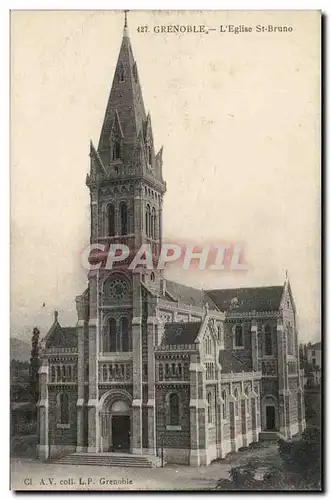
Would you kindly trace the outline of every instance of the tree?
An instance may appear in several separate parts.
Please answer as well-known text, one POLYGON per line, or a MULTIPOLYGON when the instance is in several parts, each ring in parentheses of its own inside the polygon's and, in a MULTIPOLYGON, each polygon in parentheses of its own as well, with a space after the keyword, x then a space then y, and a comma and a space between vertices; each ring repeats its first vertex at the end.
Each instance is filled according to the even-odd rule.
POLYGON ((39 369, 39 343, 40 331, 35 327, 33 331, 31 343, 32 345, 30 363, 30 389, 32 401, 36 404, 39 398, 39 377, 38 373, 39 369))

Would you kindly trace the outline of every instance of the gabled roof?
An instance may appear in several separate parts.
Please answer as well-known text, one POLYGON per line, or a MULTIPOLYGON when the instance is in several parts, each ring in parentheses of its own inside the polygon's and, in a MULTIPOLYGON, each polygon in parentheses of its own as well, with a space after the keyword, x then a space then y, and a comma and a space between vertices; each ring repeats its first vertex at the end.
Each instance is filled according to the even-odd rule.
POLYGON ((58 322, 46 343, 46 348, 55 347, 59 347, 63 348, 70 347, 77 347, 77 331, 76 327, 62 327, 58 322))
POLYGON ((247 372, 251 372, 253 368, 244 363, 237 357, 230 352, 225 350, 220 350, 219 357, 219 362, 222 369, 222 373, 241 373, 242 371, 247 372))
POLYGON ((317 342, 311 345, 311 349, 320 350, 321 350, 321 341, 320 341, 318 342, 317 342))
POLYGON ((174 322, 172 323, 166 323, 164 326, 164 335, 162 339, 162 345, 186 345, 193 344, 199 332, 201 326, 201 322, 183 323, 185 322, 174 322))
POLYGON ((218 290, 207 290, 205 291, 221 311, 237 312, 264 311, 275 311, 279 309, 282 297, 284 286, 268 286, 266 287, 261 287, 241 288, 218 290))
POLYGON ((168 280, 166 280, 166 291, 170 294, 169 298, 184 304, 198 307, 202 309, 205 306, 206 302, 211 310, 219 310, 215 304, 212 299, 204 290, 198 289, 181 284, 168 280))

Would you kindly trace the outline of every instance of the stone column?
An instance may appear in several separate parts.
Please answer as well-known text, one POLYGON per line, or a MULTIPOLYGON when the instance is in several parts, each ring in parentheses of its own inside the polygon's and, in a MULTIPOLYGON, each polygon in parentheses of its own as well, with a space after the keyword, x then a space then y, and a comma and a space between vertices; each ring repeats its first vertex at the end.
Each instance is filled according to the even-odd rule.
POLYGON ((49 407, 48 394, 49 369, 48 364, 48 359, 44 358, 41 365, 39 369, 39 385, 40 395, 39 400, 37 404, 38 409, 39 429, 39 443, 37 449, 38 458, 42 460, 46 460, 50 457, 49 442, 49 418, 48 411, 49 407))
POLYGON ((252 417, 251 415, 252 421, 252 434, 253 442, 257 442, 259 439, 259 434, 258 413, 258 404, 259 404, 258 400, 258 396, 257 394, 253 392, 251 396, 252 408, 252 417))
POLYGON ((157 341, 158 329, 158 319, 154 316, 150 316, 147 321, 148 335, 148 400, 147 404, 148 412, 148 453, 156 456, 156 425, 155 402, 155 366, 154 347, 157 341))
POLYGON ((99 428, 98 405, 98 343, 99 336, 98 319, 90 319, 89 324, 89 389, 88 412, 88 452, 94 453, 99 451, 99 428))
POLYGON ((231 451, 234 452, 238 451, 237 450, 236 435, 236 422, 235 407, 236 401, 232 395, 229 395, 229 405, 230 435, 231 451))
POLYGON ((190 437, 191 441, 190 446, 190 466, 198 466, 206 464, 206 428, 205 405, 205 401, 203 395, 203 388, 201 388, 201 382, 203 379, 203 368, 199 361, 198 355, 191 356, 190 371, 190 437), (200 428, 202 425, 203 429, 200 428))
POLYGON ((141 317, 133 317, 132 324, 132 339, 133 361, 133 390, 132 413, 132 454, 142 454, 142 321, 141 317))
POLYGON ((249 399, 247 395, 243 393, 241 401, 241 422, 242 442, 242 446, 247 448, 248 444, 247 425, 247 404, 249 404, 249 399))
POLYGON ((77 325, 78 350, 77 373, 77 433, 76 452, 80 452, 85 451, 84 448, 84 320, 78 320, 77 325))
POLYGON ((283 323, 283 319, 277 319, 277 340, 278 362, 278 376, 279 398, 279 429, 282 434, 288 438, 290 425, 288 407, 288 384, 287 361, 287 347, 286 332, 283 323))

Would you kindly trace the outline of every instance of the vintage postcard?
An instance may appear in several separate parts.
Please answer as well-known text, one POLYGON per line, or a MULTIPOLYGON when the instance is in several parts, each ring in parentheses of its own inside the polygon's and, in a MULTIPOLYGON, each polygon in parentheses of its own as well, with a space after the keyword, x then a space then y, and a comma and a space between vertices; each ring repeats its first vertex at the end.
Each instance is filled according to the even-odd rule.
POLYGON ((321 303, 320 269, 321 13, 315 11, 11 11, 11 490, 65 490, 229 490, 322 490, 321 411, 322 358, 320 313, 321 303))

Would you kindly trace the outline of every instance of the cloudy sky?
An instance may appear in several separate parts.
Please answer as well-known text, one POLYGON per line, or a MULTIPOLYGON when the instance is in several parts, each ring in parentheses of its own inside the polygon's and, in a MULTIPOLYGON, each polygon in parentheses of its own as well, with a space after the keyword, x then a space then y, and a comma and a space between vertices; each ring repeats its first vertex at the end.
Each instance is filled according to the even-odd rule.
MULTIPOLYGON (((164 208, 164 237, 173 241, 186 242, 241 241, 246 247, 247 272, 187 271, 169 270, 168 277, 197 287, 214 288, 282 284, 288 269, 299 316, 302 341, 318 338, 320 333, 320 78, 319 14, 315 12, 140 12, 129 12, 129 30, 143 91, 145 106, 151 113, 156 149, 164 145, 163 174, 167 184, 164 208), (204 25, 217 30, 201 34, 153 34, 154 25, 204 25), (256 25, 292 26, 292 33, 256 33, 256 25), (219 33, 219 25, 252 25, 252 33, 219 33), (148 26, 149 33, 137 33, 137 26, 148 26)), ((11 27, 12 119, 11 172, 11 334, 27 340, 33 326, 38 325, 44 333, 51 324, 54 309, 58 309, 61 323, 75 325, 75 296, 86 288, 86 276, 80 265, 80 254, 89 239, 89 194, 84 182, 89 169, 89 139, 97 144, 122 36, 123 13, 110 11, 38 12, 12 12, 11 27)))

